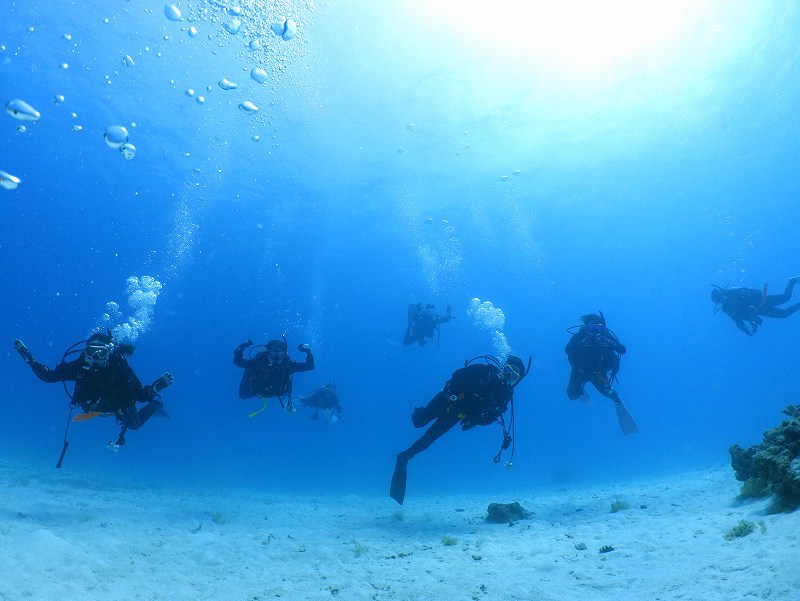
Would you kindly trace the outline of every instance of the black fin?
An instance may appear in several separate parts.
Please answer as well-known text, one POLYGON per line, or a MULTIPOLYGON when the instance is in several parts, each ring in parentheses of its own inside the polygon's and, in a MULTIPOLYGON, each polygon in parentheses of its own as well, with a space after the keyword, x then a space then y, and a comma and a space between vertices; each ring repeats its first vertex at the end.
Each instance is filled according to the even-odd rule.
POLYGON ((403 505, 406 490, 407 478, 407 470, 408 456, 404 451, 397 456, 395 469, 391 480, 390 495, 399 505, 403 505))

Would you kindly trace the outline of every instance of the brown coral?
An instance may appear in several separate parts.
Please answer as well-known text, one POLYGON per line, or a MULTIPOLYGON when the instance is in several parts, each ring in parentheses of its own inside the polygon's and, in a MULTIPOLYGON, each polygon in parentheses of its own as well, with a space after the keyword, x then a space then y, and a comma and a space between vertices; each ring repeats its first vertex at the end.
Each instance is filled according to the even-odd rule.
POLYGON ((775 513, 782 511, 792 511, 800 506, 800 406, 790 405, 782 412, 790 417, 778 426, 765 432, 762 443, 744 449, 737 445, 730 446, 731 461, 737 480, 744 482, 754 478, 762 481, 774 496, 774 502, 768 511, 775 513))

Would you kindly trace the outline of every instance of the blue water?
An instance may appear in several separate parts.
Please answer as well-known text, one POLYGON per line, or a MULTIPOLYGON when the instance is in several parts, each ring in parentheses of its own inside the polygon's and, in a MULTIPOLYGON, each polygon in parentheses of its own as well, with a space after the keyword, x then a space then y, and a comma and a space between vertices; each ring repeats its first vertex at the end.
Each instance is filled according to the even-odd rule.
MULTIPOLYGON (((120 303, 122 323, 136 308, 127 305, 127 278, 150 276, 162 286, 138 335, 131 364, 145 383, 170 370, 176 383, 163 394, 170 419, 152 420, 115 455, 104 449, 117 427, 101 420, 73 425, 63 470, 134 481, 312 492, 386 493, 395 455, 418 437, 409 420, 412 407, 426 402, 467 358, 496 351, 491 334, 466 313, 472 298, 490 301, 505 317, 503 334, 514 353, 533 358, 532 374, 517 388, 514 468, 491 463, 501 440, 499 427, 453 430, 409 465, 409 493, 527 490, 542 485, 631 477, 727 462, 729 444, 754 444, 797 396, 796 348, 800 319, 767 320, 755 337, 744 337, 709 301, 710 284, 779 288, 800 271, 796 253, 800 59, 795 46, 800 16, 793 2, 729 2, 683 7, 663 40, 655 32, 608 56, 600 52, 631 31, 601 35, 596 47, 580 51, 574 29, 564 48, 536 43, 549 24, 532 22, 529 34, 508 6, 490 16, 476 4, 456 3, 450 15, 423 2, 240 2, 243 29, 235 37, 224 30, 225 1, 178 3, 184 22, 167 20, 163 3, 117 0, 91 3, 12 3, 0 32, 1 100, 23 99, 42 113, 35 124, 0 115, 0 169, 21 178, 18 190, 0 190, 0 276, 3 289, 0 449, 4 458, 41 467, 54 464, 61 448, 69 401, 60 386, 38 382, 12 349, 13 338, 22 338, 39 360, 53 367, 67 347, 101 325, 108 301, 120 303), (305 413, 289 416, 274 404, 253 420, 246 416, 261 404, 236 397, 241 371, 231 364, 231 350, 247 337, 261 343, 285 333, 292 351, 303 341, 313 347, 318 368, 295 377, 296 396, 335 380, 345 416, 329 430, 305 413), (639 435, 622 437, 610 402, 593 392, 591 405, 567 400, 566 329, 600 308, 626 347, 617 388, 640 425, 639 435), (442 326, 439 345, 401 347, 408 302, 454 306, 457 319, 442 326), (137 156, 129 161, 104 143, 103 132, 110 125, 126 125, 137 156), (298 37, 284 42, 267 30, 282 15, 298 21, 298 37), (262 86, 248 76, 256 66, 270 74, 262 86), (247 99, 260 107, 253 116, 236 108, 247 99), (227 92, 216 84, 225 76, 239 85, 227 92), (264 45, 255 53, 245 46, 254 37, 264 45)), ((566 25, 586 27, 588 17, 577 10, 566 25)))

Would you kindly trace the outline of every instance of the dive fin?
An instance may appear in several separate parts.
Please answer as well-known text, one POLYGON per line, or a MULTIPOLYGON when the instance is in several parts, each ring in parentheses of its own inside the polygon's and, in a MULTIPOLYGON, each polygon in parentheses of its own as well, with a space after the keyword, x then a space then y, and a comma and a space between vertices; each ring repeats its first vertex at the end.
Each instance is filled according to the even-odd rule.
POLYGON ((398 504, 403 505, 406 490, 407 478, 407 472, 408 454, 402 451, 397 457, 395 469, 391 480, 390 495, 398 504))
POLYGON ((628 411, 623 402, 621 400, 615 404, 618 421, 623 434, 626 435, 639 432, 638 427, 634 419, 628 411))
POLYGON ((75 416, 72 420, 74 422, 84 421, 105 415, 101 412, 97 411, 93 411, 79 414, 75 416))

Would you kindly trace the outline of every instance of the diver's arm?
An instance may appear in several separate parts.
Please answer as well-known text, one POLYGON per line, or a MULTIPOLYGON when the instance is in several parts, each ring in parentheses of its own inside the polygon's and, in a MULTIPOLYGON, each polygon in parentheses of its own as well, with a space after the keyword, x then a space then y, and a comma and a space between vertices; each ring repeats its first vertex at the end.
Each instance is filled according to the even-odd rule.
POLYGON ((29 365, 36 376, 43 381, 49 383, 68 380, 75 380, 67 376, 70 371, 64 362, 60 364, 53 370, 38 362, 23 342, 19 339, 15 339, 13 344, 15 349, 23 360, 29 365))
POLYGON ((747 327, 745 323, 742 319, 734 319, 734 322, 739 329, 747 335, 751 337, 752 333, 747 327))
POLYGON ((573 334, 565 347, 565 352, 568 358, 570 365, 574 364, 574 355, 579 343, 578 334, 573 334))
POLYGON ((742 307, 737 304, 730 303, 722 306, 723 312, 730 317, 738 328, 748 336, 752 335, 752 333, 745 324, 743 317, 746 317, 746 311, 742 311, 742 307))
POLYGON ((298 344, 298 350, 300 350, 306 354, 306 360, 302 363, 292 361, 292 373, 313 370, 315 366, 314 357, 308 344, 298 344))
POLYGON ((233 352, 233 363, 238 367, 244 368, 253 363, 253 361, 251 360, 244 359, 244 349, 249 347, 253 345, 252 341, 248 339, 239 345, 233 352))
POLYGON ((81 367, 77 364, 83 364, 81 359, 67 363, 62 362, 52 370, 45 365, 33 359, 30 364, 33 372, 38 378, 44 382, 49 383, 68 381, 76 381, 81 367))
POLYGON ((445 323, 456 317, 452 315, 452 306, 448 305, 446 309, 446 316, 436 316, 435 324, 445 323))

